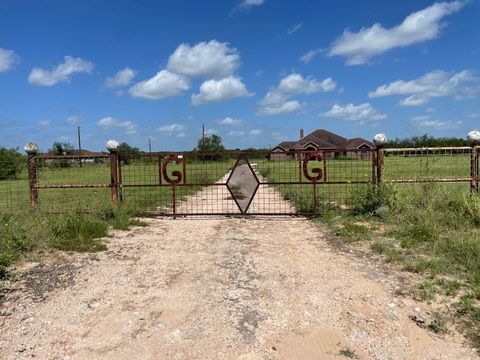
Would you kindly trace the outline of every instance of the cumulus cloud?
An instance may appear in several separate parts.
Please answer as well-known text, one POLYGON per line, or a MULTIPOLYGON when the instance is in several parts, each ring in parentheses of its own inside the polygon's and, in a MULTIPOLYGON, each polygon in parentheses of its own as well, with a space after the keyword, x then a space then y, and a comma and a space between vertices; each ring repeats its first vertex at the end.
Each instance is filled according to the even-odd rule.
POLYGON ((121 87, 129 85, 138 72, 128 67, 125 68, 117 72, 114 76, 108 77, 106 78, 105 82, 105 86, 108 88, 112 88, 121 87))
POLYGON ((294 25, 287 30, 287 33, 289 36, 301 29, 301 28, 303 25, 303 23, 298 23, 294 25))
POLYGON ((186 44, 181 44, 169 58, 167 68, 169 71, 193 77, 200 76, 210 77, 220 79, 232 75, 239 66, 240 57, 236 49, 229 47, 229 43, 221 43, 216 40, 212 40, 208 42, 201 42, 193 46, 186 44))
POLYGON ((190 82, 188 78, 182 75, 171 72, 167 70, 160 70, 154 77, 140 82, 136 84, 129 89, 129 93, 133 96, 148 99, 159 99, 179 95, 186 91, 190 88, 190 82))
POLYGON ((43 86, 52 86, 60 82, 68 82, 71 80, 71 76, 77 73, 86 73, 91 74, 94 67, 93 63, 79 58, 75 58, 71 56, 64 56, 64 62, 51 70, 47 70, 39 68, 33 68, 28 78, 28 82, 34 85, 43 86))
POLYGON ((161 126, 156 129, 156 131, 162 134, 171 136, 175 136, 178 138, 182 138, 186 137, 186 128, 185 126, 180 124, 175 123, 173 124, 169 124, 161 126))
POLYGON ((319 49, 312 49, 303 54, 300 58, 300 61, 306 64, 312 61, 317 55, 317 54, 321 52, 321 50, 319 49))
POLYGON ((65 120, 67 124, 74 125, 76 125, 80 123, 84 120, 84 117, 82 116, 73 115, 66 118, 68 119, 65 120))
POLYGON ((455 1, 451 2, 446 2, 436 3, 422 10, 413 13, 407 16, 400 25, 390 28, 384 28, 381 24, 377 23, 367 28, 363 28, 357 32, 352 32, 347 29, 342 35, 333 42, 328 53, 329 56, 342 56, 346 58, 346 65, 357 65, 364 64, 374 57, 394 48, 403 47, 433 39, 438 37, 446 24, 441 20, 447 16, 460 10, 464 5, 465 1, 455 1))
POLYGON ((285 94, 281 93, 276 90, 273 90, 268 92, 262 100, 258 103, 259 107, 257 113, 260 115, 278 115, 288 113, 299 110, 303 107, 303 104, 296 100, 289 100, 289 96, 285 94))
POLYGON ((411 118, 410 121, 413 125, 421 129, 431 129, 440 130, 455 129, 460 127, 464 123, 461 121, 442 121, 433 119, 428 115, 423 115, 421 116, 416 116, 411 118))
POLYGON ((19 56, 12 50, 11 50, 0 48, 0 72, 5 72, 13 68, 19 61, 19 56))
POLYGON ((261 115, 276 115, 283 114, 299 110, 305 105, 297 100, 292 100, 291 97, 295 94, 311 94, 323 91, 324 92, 333 91, 336 87, 336 83, 330 78, 319 81, 310 76, 306 78, 297 73, 293 73, 281 79, 278 86, 270 89, 262 100, 258 104, 259 108, 257 113, 261 115))
POLYGON ((192 105, 196 106, 214 102, 222 101, 238 97, 248 97, 254 95, 249 93, 239 77, 231 76, 220 80, 211 79, 206 81, 201 84, 199 94, 193 94, 191 98, 192 105))
POLYGON ((250 131, 250 135, 253 136, 258 136, 262 134, 263 133, 262 130, 258 129, 254 129, 250 131))
POLYGON ((305 78, 301 75, 297 73, 293 73, 281 79, 281 80, 277 88, 278 91, 285 93, 310 94, 322 91, 326 92, 333 91, 336 87, 336 83, 330 78, 325 79, 320 82, 310 76, 305 78))
POLYGON ((471 114, 469 117, 469 118, 474 119, 480 119, 480 113, 474 113, 476 114, 471 114))
POLYGON ((266 1, 264 0, 244 0, 240 3, 240 7, 243 8, 248 9, 254 6, 258 6, 263 4, 266 1))
POLYGON ((104 129, 115 128, 121 128, 123 129, 125 134, 132 134, 136 133, 136 131, 137 125, 131 121, 127 121, 121 120, 111 117, 105 117, 98 121, 97 124, 100 127, 104 129))
POLYGON ((363 123, 367 121, 378 121, 383 120, 387 118, 387 116, 373 108, 369 103, 365 103, 358 105, 354 105, 352 102, 344 106, 337 104, 334 105, 329 111, 322 114, 321 115, 326 117, 337 118, 354 121, 359 121, 363 123))
POLYGON ((243 124, 244 122, 243 120, 239 119, 235 119, 228 117, 223 118, 225 119, 217 120, 217 122, 218 124, 223 125, 238 126, 243 124))
POLYGON ((400 104, 406 106, 417 106, 425 104, 433 98, 450 96, 456 99, 469 98, 476 96, 480 94, 480 80, 472 70, 464 70, 456 73, 439 70, 435 70, 424 75, 416 79, 408 81, 398 80, 391 83, 380 86, 374 91, 369 93, 369 97, 373 98, 377 97, 394 96, 408 96, 401 100, 400 104))

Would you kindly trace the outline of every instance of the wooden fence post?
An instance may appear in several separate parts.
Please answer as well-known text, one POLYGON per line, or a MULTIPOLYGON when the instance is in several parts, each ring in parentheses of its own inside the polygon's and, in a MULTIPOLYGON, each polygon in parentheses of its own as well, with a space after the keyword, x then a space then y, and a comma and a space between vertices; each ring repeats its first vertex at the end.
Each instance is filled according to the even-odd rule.
POLYGON ((25 143, 24 149, 27 154, 28 158, 27 162, 28 170, 29 189, 31 204, 32 209, 36 209, 38 204, 38 189, 36 188, 37 184, 37 175, 36 160, 35 158, 38 151, 38 145, 31 142, 25 143))
POLYGON ((479 166, 478 151, 479 147, 477 145, 473 145, 475 146, 472 146, 470 164, 470 174, 471 178, 470 183, 470 190, 471 194, 479 193, 478 192, 478 188, 479 166))
POLYGON ((111 197, 113 204, 117 204, 119 201, 119 189, 120 185, 119 180, 119 164, 118 149, 119 145, 118 141, 114 140, 109 140, 106 145, 107 150, 111 153, 109 158, 110 162, 110 169, 111 179, 110 183, 111 191, 111 197))
POLYGON ((480 140, 480 131, 472 131, 468 133, 467 138, 471 145, 472 146, 470 162, 470 190, 471 194, 478 193, 479 181, 479 156, 478 156, 480 140))
POLYGON ((376 145, 375 152, 374 160, 375 164, 375 169, 374 173, 375 177, 376 185, 382 184, 384 180, 384 158, 385 154, 383 148, 387 142, 387 138, 385 134, 376 134, 373 139, 374 144, 376 145))

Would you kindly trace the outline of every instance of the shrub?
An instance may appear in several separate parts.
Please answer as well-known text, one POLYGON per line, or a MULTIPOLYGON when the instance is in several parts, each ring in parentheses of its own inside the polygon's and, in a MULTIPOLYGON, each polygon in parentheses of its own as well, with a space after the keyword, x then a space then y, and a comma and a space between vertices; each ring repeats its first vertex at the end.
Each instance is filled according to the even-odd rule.
POLYGON ((352 205, 351 212, 355 215, 366 214, 381 217, 387 216, 394 208, 396 204, 396 193, 392 185, 387 184, 375 185, 369 183, 365 186, 360 186, 353 189, 351 193, 352 201, 352 205))
POLYGON ((12 149, 0 148, 0 180, 16 179, 19 175, 23 164, 24 164, 24 158, 18 151, 18 149, 12 149))

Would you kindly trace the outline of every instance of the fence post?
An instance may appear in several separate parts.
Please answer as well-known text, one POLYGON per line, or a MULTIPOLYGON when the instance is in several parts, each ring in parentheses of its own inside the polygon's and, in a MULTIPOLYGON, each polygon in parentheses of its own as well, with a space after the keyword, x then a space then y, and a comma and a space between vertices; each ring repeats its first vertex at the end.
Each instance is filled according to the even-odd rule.
POLYGON ((467 139, 470 143, 472 147, 470 161, 470 190, 471 194, 478 193, 479 183, 478 185, 479 173, 479 158, 478 156, 479 148, 478 144, 480 143, 480 131, 472 131, 468 133, 467 139))
POLYGON ((376 145, 375 152, 374 160, 375 164, 375 173, 374 171, 375 176, 374 181, 376 181, 376 185, 379 185, 383 183, 384 179, 384 147, 387 142, 387 138, 385 134, 379 134, 375 135, 373 139, 374 144, 376 145))
POLYGON ((37 182, 37 173, 35 157, 38 151, 38 145, 32 142, 29 142, 24 145, 24 149, 27 154, 28 158, 27 162, 28 170, 29 189, 31 204, 32 209, 36 209, 38 202, 38 189, 36 188, 37 182))
POLYGON ((119 163, 118 152, 119 142, 115 140, 110 140, 106 142, 106 147, 110 154, 110 167, 111 179, 110 183, 111 191, 111 196, 113 204, 117 204, 119 200, 119 176, 118 167, 119 163))

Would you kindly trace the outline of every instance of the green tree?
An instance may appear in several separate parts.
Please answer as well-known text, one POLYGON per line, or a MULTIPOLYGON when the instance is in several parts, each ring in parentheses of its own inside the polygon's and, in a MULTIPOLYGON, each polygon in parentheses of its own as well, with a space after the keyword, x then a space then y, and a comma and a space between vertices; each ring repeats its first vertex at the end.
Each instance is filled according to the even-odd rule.
POLYGON ((54 155, 60 156, 67 155, 72 155, 73 153, 74 147, 71 143, 63 142, 59 142, 57 141, 53 143, 52 148, 50 151, 54 155))
POLYGON ((215 134, 211 134, 213 135, 203 137, 199 139, 198 144, 194 151, 205 153, 220 153, 225 151, 225 149, 220 136, 215 134))
POLYGON ((0 146, 0 180, 15 179, 19 177, 22 167, 22 163, 26 163, 23 155, 18 152, 18 148, 16 149, 7 149, 0 146))
POLYGON ((140 149, 136 147, 134 147, 125 142, 121 142, 117 150, 119 156, 121 160, 126 165, 130 163, 132 158, 132 154, 134 156, 139 154, 140 153, 140 149))
POLYGON ((203 137, 199 139, 198 144, 194 151, 200 153, 200 159, 205 160, 218 160, 222 158, 225 151, 225 149, 220 136, 215 134, 211 134, 213 135, 203 137))

